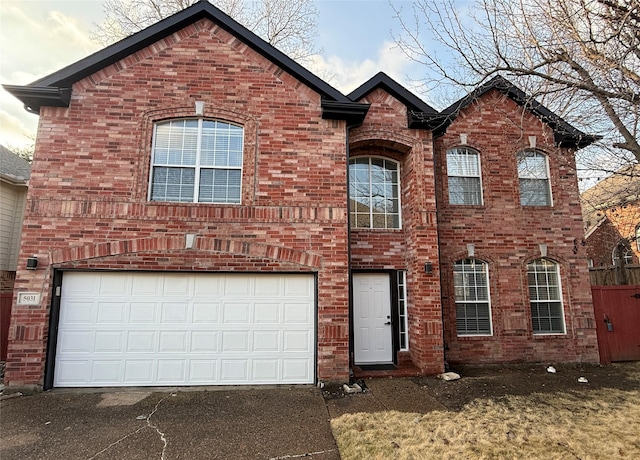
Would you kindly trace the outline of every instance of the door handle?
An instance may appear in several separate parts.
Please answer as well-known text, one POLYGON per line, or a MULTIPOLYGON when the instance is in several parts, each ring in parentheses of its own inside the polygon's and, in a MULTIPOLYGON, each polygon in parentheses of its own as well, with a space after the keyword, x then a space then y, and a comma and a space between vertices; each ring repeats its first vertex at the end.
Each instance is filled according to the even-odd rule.
POLYGON ((387 322, 385 322, 384 325, 391 325, 391 322, 389 321, 387 322))

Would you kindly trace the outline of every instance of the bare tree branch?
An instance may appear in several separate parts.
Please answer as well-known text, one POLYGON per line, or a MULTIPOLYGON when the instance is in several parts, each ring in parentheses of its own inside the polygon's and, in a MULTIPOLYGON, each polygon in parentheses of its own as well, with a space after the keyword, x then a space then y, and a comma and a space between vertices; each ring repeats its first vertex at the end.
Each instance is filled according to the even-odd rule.
MULTIPOLYGON (((320 52, 314 47, 317 34, 317 22, 318 12, 312 0, 261 0, 253 2, 248 0, 214 0, 210 1, 230 16, 294 59, 304 61, 320 52)), ((103 7, 106 18, 101 24, 97 25, 92 38, 103 45, 108 45, 145 28, 196 3, 199 0, 104 0, 103 7)))

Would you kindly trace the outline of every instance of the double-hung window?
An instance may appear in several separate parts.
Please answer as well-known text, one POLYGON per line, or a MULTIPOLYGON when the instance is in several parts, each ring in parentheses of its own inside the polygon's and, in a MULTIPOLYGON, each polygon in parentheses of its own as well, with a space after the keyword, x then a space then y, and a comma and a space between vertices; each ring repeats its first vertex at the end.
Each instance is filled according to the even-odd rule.
POLYGON ((350 160, 349 167, 350 223, 353 228, 400 228, 399 170, 399 164, 392 160, 374 157, 360 157, 350 160))
POLYGON ((243 155, 243 128, 223 121, 200 119, 179 119, 157 123, 154 128, 151 168, 151 176, 149 197, 151 201, 239 204, 241 200, 241 186, 243 155))
POLYGON ((491 313, 488 275, 488 263, 475 259, 464 259, 457 261, 454 265, 454 285, 456 312, 457 336, 484 335, 492 335, 491 313))
POLYGON ((533 331, 534 334, 547 334, 564 333, 564 317, 561 296, 561 289, 559 275, 559 268, 557 264, 547 259, 537 259, 527 265, 527 274, 533 331))
POLYGON ((478 153, 467 148, 457 148, 447 151, 447 167, 449 198, 449 203, 453 205, 482 205, 483 201, 482 192, 480 160, 478 153))
POLYGON ((518 175, 519 179, 520 197, 521 206, 551 206, 552 204, 550 187, 549 182, 549 174, 548 163, 546 155, 535 151, 524 151, 517 154, 518 175))

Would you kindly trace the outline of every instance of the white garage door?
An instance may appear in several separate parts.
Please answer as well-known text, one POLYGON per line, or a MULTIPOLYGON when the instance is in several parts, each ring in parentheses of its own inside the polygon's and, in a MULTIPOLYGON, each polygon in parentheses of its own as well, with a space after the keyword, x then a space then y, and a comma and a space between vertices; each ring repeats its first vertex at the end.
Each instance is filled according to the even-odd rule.
POLYGON ((312 275, 198 274, 112 273, 66 272, 63 277, 54 374, 54 387, 219 385, 293 383, 314 383, 315 353, 315 298, 314 279, 312 275))

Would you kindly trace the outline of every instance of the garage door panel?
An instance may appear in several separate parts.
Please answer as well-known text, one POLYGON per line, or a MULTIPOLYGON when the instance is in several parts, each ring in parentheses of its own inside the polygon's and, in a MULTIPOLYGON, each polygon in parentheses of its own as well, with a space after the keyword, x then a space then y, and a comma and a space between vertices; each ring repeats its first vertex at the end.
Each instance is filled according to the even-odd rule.
POLYGON ((280 331, 274 330, 269 331, 267 330, 262 330, 258 331, 253 331, 253 351, 258 353, 263 352, 276 352, 280 351, 280 331))
POLYGON ((159 334, 159 344, 158 353, 177 353, 184 354, 188 352, 187 339, 187 331, 161 331, 159 334))
POLYGON ((81 330, 70 330, 60 335, 58 342, 58 350, 64 353, 90 353, 94 350, 93 338, 93 334, 91 331, 81 330))
POLYGON ((129 275, 131 278, 131 294, 134 296, 149 296, 156 297, 163 294, 163 278, 151 273, 145 274, 139 273, 141 274, 129 275))
POLYGON ((97 306, 97 322, 103 324, 121 324, 125 322, 125 315, 127 307, 126 302, 99 302, 97 306))
POLYGON ((54 379, 54 386, 128 386, 246 384, 259 383, 313 383, 315 362, 315 295, 312 275, 175 274, 88 272, 68 272, 63 278, 54 379), (288 296, 287 292, 294 296, 295 302, 288 296))
POLYGON ((154 302, 130 302, 129 319, 129 323, 134 324, 157 324, 157 304, 154 302))
POLYGON ((155 352, 156 333, 155 331, 151 331, 129 330, 127 336, 127 344, 126 351, 129 353, 151 353, 155 352))
POLYGON ((96 353, 109 353, 120 352, 123 348, 124 341, 125 339, 123 331, 96 331, 95 334, 94 349, 96 353))
POLYGON ((96 314, 93 303, 89 301, 78 300, 69 302, 65 305, 65 309, 61 310, 60 319, 61 322, 67 325, 77 324, 90 325, 96 321, 96 314))
POLYGON ((163 302, 161 306, 161 322, 171 324, 185 324, 188 322, 188 318, 189 304, 186 302, 163 302))
POLYGON ((284 324, 306 324, 308 325, 312 323, 311 313, 307 305, 303 303, 284 303, 284 324))
POLYGON ((193 302, 193 324, 202 324, 219 323, 219 316, 220 304, 215 302, 193 302))
POLYGON ((122 370, 122 361, 118 360, 94 360, 92 363, 92 373, 90 381, 94 382, 98 382, 103 385, 108 386, 117 385, 120 381, 122 370))
POLYGON ((99 283, 99 289, 98 291, 100 295, 109 296, 116 295, 116 296, 126 292, 130 292, 131 288, 131 282, 132 280, 130 276, 123 276, 121 277, 101 277, 99 283))
POLYGON ((219 351, 218 341, 219 339, 219 335, 217 331, 191 331, 191 347, 190 349, 191 353, 215 353, 219 351))
POLYGON ((241 302, 225 302, 222 307, 223 311, 223 322, 226 324, 247 324, 250 322, 251 318, 250 310, 251 304, 247 302, 239 303, 241 302))

